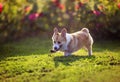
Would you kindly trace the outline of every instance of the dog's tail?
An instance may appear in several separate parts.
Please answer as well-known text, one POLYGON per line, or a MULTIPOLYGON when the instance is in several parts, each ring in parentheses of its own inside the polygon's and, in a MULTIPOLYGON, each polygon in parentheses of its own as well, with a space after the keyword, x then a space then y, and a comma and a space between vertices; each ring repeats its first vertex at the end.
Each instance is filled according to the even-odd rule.
POLYGON ((81 32, 82 31, 88 33, 89 33, 89 30, 86 28, 82 28, 81 32))

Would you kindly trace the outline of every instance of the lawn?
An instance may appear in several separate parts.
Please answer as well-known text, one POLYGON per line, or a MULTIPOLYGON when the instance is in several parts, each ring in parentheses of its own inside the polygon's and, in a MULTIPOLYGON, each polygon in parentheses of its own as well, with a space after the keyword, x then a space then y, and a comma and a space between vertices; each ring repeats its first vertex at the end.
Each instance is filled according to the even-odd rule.
POLYGON ((70 56, 66 57, 64 57, 62 52, 58 52, 50 55, 49 50, 51 49, 52 45, 51 39, 44 39, 40 38, 36 37, 38 38, 28 38, 20 41, 14 42, 10 42, 0 46, 0 82, 120 82, 120 42, 118 41, 105 41, 95 42, 93 46, 93 56, 89 57, 88 58, 87 52, 83 49, 80 50, 74 53, 70 56))

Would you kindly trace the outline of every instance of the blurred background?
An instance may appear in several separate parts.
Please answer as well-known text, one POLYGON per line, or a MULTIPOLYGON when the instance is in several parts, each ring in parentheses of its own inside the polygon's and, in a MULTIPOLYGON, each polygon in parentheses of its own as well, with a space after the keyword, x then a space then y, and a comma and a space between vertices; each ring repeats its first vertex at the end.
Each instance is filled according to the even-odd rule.
POLYGON ((0 0, 0 43, 5 42, 16 40, 30 36, 37 36, 37 35, 41 37, 46 34, 46 38, 51 37, 51 36, 53 32, 53 28, 56 27, 60 29, 64 28, 68 28, 67 29, 69 33, 81 30, 81 28, 85 27, 89 29, 91 34, 95 40, 107 40, 120 39, 120 0, 0 0))

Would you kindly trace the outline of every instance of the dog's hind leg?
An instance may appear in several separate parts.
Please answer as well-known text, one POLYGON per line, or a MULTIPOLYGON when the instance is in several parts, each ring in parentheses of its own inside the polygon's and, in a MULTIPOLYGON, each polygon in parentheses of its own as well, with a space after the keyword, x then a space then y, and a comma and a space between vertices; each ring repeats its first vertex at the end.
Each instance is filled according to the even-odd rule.
POLYGON ((87 46, 89 45, 86 46, 86 47, 88 51, 88 55, 91 56, 92 54, 92 45, 87 46))
POLYGON ((90 57, 92 54, 92 47, 91 45, 88 49, 88 53, 90 57))

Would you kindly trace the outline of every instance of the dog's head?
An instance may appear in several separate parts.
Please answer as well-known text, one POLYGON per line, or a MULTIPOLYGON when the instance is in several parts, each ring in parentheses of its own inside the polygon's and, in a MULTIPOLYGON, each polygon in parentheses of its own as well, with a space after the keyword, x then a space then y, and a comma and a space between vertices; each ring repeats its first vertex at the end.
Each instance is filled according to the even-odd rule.
POLYGON ((58 29, 56 28, 54 28, 54 33, 52 37, 53 43, 53 50, 56 51, 60 50, 62 47, 62 46, 66 44, 66 35, 67 31, 64 27, 61 31, 62 32, 58 32, 58 29))

